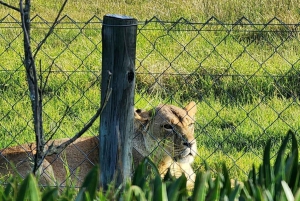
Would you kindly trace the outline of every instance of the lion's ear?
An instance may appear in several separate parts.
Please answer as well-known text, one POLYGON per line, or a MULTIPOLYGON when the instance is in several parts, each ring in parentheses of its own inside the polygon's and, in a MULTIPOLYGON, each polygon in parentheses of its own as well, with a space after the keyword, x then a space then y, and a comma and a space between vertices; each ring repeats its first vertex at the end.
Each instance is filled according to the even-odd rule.
POLYGON ((135 109, 134 114, 135 121, 136 120, 138 120, 144 123, 152 118, 151 117, 150 111, 146 111, 141 109, 135 109))
POLYGON ((190 117, 196 116, 195 115, 197 111, 197 107, 195 102, 193 101, 192 101, 183 109, 185 109, 190 117))

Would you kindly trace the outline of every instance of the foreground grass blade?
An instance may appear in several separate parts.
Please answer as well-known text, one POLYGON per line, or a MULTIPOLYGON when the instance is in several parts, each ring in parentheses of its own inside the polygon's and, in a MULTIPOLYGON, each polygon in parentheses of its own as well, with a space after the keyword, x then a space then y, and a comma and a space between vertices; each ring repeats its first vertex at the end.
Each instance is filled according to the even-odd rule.
POLYGON ((300 199, 300 187, 295 194, 295 201, 299 201, 300 199))
POLYGON ((89 198, 91 200, 95 199, 98 185, 99 183, 99 167, 95 165, 85 178, 81 188, 80 187, 80 191, 78 194, 76 198, 76 200, 89 200, 86 198, 89 198), (85 193, 88 193, 88 195, 85 195, 85 193))
POLYGON ((300 167, 298 161, 299 161, 298 146, 297 140, 295 134, 296 133, 291 133, 292 137, 292 150, 294 157, 292 170, 289 185, 292 190, 293 193, 296 193, 299 187, 300 167))
POLYGON ((240 196, 239 195, 241 188, 239 183, 238 185, 236 185, 229 195, 229 201, 233 201, 238 200, 236 199, 240 196))
POLYGON ((5 192, 1 192, 2 196, 1 194, 2 197, 1 200, 5 200, 10 196, 11 196, 11 198, 14 193, 14 189, 11 183, 8 183, 5 188, 4 191, 5 192))
POLYGON ((221 183, 220 179, 220 175, 218 175, 216 179, 213 181, 213 185, 209 188, 208 193, 207 200, 219 200, 220 198, 220 187, 221 189, 220 183, 221 183))
POLYGON ((18 192, 17 196, 17 200, 24 201, 22 200, 39 201, 40 199, 40 193, 38 187, 37 182, 33 174, 29 174, 21 184, 21 185, 18 192))
POLYGON ((284 158, 283 157, 286 149, 289 138, 291 132, 290 130, 284 139, 277 154, 277 156, 274 166, 274 173, 277 177, 277 175, 281 175, 282 174, 281 172, 283 167, 284 161, 283 162, 284 158))
POLYGON ((134 173, 132 180, 132 185, 134 185, 139 186, 144 191, 147 183, 147 177, 152 173, 154 173, 154 176, 160 176, 160 174, 155 164, 147 157, 144 158, 144 159, 138 166, 135 170, 134 173), (151 167, 150 169, 148 168, 151 167))
POLYGON ((134 185, 138 186, 142 189, 144 189, 144 188, 146 184, 146 175, 147 177, 146 170, 146 166, 144 162, 143 160, 143 162, 139 164, 137 168, 135 170, 132 181, 132 185, 134 185))
POLYGON ((206 196, 206 182, 208 173, 197 172, 196 177, 195 185, 193 191, 192 198, 191 196, 191 201, 204 201, 206 196))
POLYGON ((289 130, 281 145, 281 146, 277 154, 277 156, 274 167, 274 175, 276 175, 275 190, 277 192, 281 190, 281 185, 280 181, 282 180, 286 181, 294 193, 298 190, 299 184, 299 177, 300 177, 298 161, 298 146, 296 138, 294 133, 290 130, 289 130), (286 158, 284 158, 287 147, 288 142, 291 137, 292 141, 292 149, 289 153, 286 158))
POLYGON ((296 162, 296 166, 298 163, 299 162, 295 161, 296 155, 294 151, 291 155, 290 153, 289 156, 287 156, 285 164, 285 177, 284 177, 286 182, 290 185, 290 184, 294 183, 294 180, 296 176, 296 173, 294 173, 294 165, 296 162))
POLYGON ((222 170, 224 178, 223 189, 222 187, 221 194, 221 198, 224 194, 224 196, 229 194, 231 191, 231 182, 227 168, 225 163, 223 163, 222 166, 222 170))
POLYGON ((161 177, 158 175, 155 177, 154 184, 153 200, 158 201, 164 201, 168 200, 166 188, 166 184, 162 182, 161 177))
POLYGON ((86 200, 86 198, 83 198, 86 196, 84 195, 85 189, 83 188, 81 188, 78 193, 75 199, 75 201, 79 201, 86 200))
POLYGON ((252 164, 252 171, 251 169, 248 175, 248 184, 250 180, 251 181, 252 181, 253 184, 256 184, 257 183, 256 174, 256 170, 254 164, 252 164))
POLYGON ((158 171, 156 164, 155 166, 155 162, 154 164, 148 157, 145 157, 144 162, 145 164, 150 166, 152 171, 153 171, 155 175, 160 175, 159 170, 158 171))
POLYGON ((182 174, 179 178, 174 181, 176 182, 171 183, 167 190, 168 198, 169 201, 181 200, 186 199, 187 194, 186 189, 186 184, 187 180, 184 174, 182 174))
POLYGON ((263 178, 261 179, 265 182, 262 185, 266 188, 270 190, 270 186, 272 182, 271 181, 271 170, 270 157, 271 141, 272 140, 268 140, 267 144, 266 145, 264 150, 263 161, 263 167, 262 165, 263 171, 263 178))
POLYGON ((288 201, 294 201, 295 200, 292 192, 288 185, 285 181, 281 181, 282 186, 286 197, 288 201))
POLYGON ((42 201, 57 201, 58 199, 58 188, 54 187, 56 188, 52 188, 46 189, 44 190, 42 196, 42 201))
POLYGON ((264 169, 262 164, 261 164, 258 169, 258 185, 263 186, 265 186, 264 179, 265 178, 264 175, 264 169))
POLYGON ((130 201, 134 200, 139 201, 147 201, 146 196, 145 198, 145 194, 139 186, 131 186, 128 191, 129 192, 125 192, 124 201, 130 201))

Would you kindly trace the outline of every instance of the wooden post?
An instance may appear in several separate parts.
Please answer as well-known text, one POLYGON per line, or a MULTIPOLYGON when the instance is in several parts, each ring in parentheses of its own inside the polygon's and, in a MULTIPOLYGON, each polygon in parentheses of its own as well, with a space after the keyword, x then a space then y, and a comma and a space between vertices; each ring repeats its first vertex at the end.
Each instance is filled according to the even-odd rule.
POLYGON ((134 98, 135 76, 135 62, 136 46, 137 24, 137 20, 131 17, 116 15, 104 15, 102 31, 102 77, 101 104, 104 103, 106 89, 110 87, 112 90, 111 95, 101 115, 100 122, 100 138, 99 136, 100 145, 99 149, 100 155, 100 186, 105 190, 110 183, 115 179, 116 185, 120 184, 124 181, 130 178, 132 162, 132 145, 131 141, 134 130, 134 98), (108 76, 111 75, 111 86, 108 86, 108 76))

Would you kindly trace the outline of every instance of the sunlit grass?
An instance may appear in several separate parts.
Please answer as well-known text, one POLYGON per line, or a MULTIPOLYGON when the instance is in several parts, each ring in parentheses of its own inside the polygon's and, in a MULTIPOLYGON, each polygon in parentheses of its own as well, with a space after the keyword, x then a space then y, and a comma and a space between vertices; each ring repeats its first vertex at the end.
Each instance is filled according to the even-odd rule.
MULTIPOLYGON (((295 23, 299 18, 299 2, 295 0, 280 0, 276 1, 270 0, 256 1, 222 0, 218 1, 198 0, 192 0, 184 3, 180 0, 162 2, 158 0, 154 0, 150 1, 146 0, 142 1, 132 0, 113 0, 109 1, 101 0, 95 0, 80 1, 77 0, 73 1, 69 1, 63 13, 77 20, 88 20, 92 15, 102 16, 109 13, 127 15, 134 17, 142 21, 149 19, 155 16, 164 20, 176 20, 183 17, 191 21, 196 21, 198 22, 206 20, 212 16, 216 17, 223 21, 230 22, 235 22, 239 18, 244 16, 257 23, 267 22, 275 16, 283 21, 287 23, 295 23)), ((62 0, 58 1, 43 1, 40 0, 32 2, 32 15, 39 14, 43 15, 48 20, 54 19, 63 2, 62 0)), ((0 18, 8 13, 8 12, 16 16, 19 16, 16 11, 8 11, 6 7, 0 6, 0 18)), ((18 8, 18 1, 7 0, 3 2, 9 3, 18 8)))
MULTIPOLYGON (((288 130, 300 131, 299 115, 300 111, 299 104, 300 85, 299 78, 299 36, 286 35, 286 28, 277 25, 262 28, 266 31, 283 29, 283 32, 268 32, 261 36, 256 33, 263 27, 245 26, 228 27, 220 25, 207 25, 199 29, 202 25, 180 24, 170 29, 173 24, 149 23, 138 30, 136 64, 137 78, 135 100, 135 108, 151 109, 161 103, 173 104, 183 107, 191 100, 197 101, 196 133, 199 155, 196 160, 195 168, 203 168, 203 160, 207 161, 214 169, 218 169, 220 164, 225 161, 234 177, 244 177, 244 173, 251 168, 252 163, 260 164, 262 159, 261 155, 267 139, 271 138, 276 148, 288 130)), ((54 138, 70 137, 81 129, 96 111, 100 104, 101 58, 101 23, 95 19, 95 25, 75 24, 59 25, 37 56, 37 65, 41 75, 42 82, 48 81, 43 93, 45 134, 48 138, 56 131, 54 138)), ((190 1, 183 6, 181 1, 164 2, 156 1, 73 1, 68 3, 64 13, 77 21, 86 21, 96 14, 100 19, 107 13, 118 13, 132 16, 141 21, 156 16, 163 20, 174 21, 182 17, 194 22, 204 22, 213 15, 225 22, 235 22, 238 18, 245 16, 258 23, 266 23, 275 16, 287 23, 298 23, 299 5, 292 1, 241 1, 234 0, 213 2, 204 1, 190 1)), ((17 28, 7 28, 1 27, 0 32, 0 94, 0 130, 1 148, 8 146, 34 141, 32 119, 24 69, 22 65, 23 51, 21 30, 17 28)), ((32 16, 37 14, 50 21, 54 19, 60 7, 60 3, 49 1, 34 1, 32 7, 32 16)), ((50 26, 36 23, 32 30, 32 44, 34 50, 50 26)), ((0 5, 0 20, 9 13, 19 20, 19 14, 0 5)), ((97 122, 86 135, 97 135, 99 127, 97 122)), ((6 22, 14 21, 10 18, 0 25, 8 26, 6 22)), ((17 6, 16 2, 5 1, 17 6)), ((73 21, 65 18, 65 22, 73 21)), ((216 19, 211 21, 217 23, 216 19)))

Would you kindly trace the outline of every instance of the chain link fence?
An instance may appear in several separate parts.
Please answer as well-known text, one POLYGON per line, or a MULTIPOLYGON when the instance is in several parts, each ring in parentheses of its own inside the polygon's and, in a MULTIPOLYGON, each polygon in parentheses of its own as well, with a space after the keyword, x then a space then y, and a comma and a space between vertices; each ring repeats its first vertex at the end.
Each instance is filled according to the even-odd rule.
MULTIPOLYGON (((245 18, 241 18, 234 23, 226 24, 213 17, 202 23, 192 23, 182 18, 175 22, 165 22, 155 17, 148 21, 138 23, 136 70, 137 76, 135 103, 137 108, 150 109, 161 103, 172 104, 182 107, 191 100, 196 101, 198 110, 196 117, 195 132, 198 149, 198 154, 194 163, 194 169, 204 169, 204 160, 215 170, 221 169, 221 163, 225 162, 233 177, 242 178, 246 176, 253 163, 256 165, 261 163, 263 149, 268 139, 272 139, 273 156, 288 130, 293 130, 298 136, 300 126, 299 113, 300 78, 299 35, 300 24, 286 24, 275 18, 264 24, 256 24, 245 18)), ((46 138, 53 135, 57 138, 69 138, 84 126, 98 108, 100 103, 101 53, 102 48, 101 39, 102 20, 96 16, 85 22, 78 22, 64 15, 37 56, 37 62, 43 93, 44 120, 46 138)), ((9 147, 34 141, 30 101, 23 64, 23 38, 19 20, 10 15, 0 18, 0 132, 0 148, 4 150, 9 147)), ((36 47, 47 32, 52 23, 37 15, 32 18, 32 48, 36 47)), ((98 136, 98 125, 94 125, 85 135, 89 136, 98 136)))
POLYGON ((140 75, 137 84, 137 90, 140 95, 136 100, 137 104, 144 101, 153 106, 158 96, 161 102, 169 102, 179 105, 189 100, 197 101, 198 108, 196 129, 195 133, 198 145, 198 159, 195 164, 195 169, 203 167, 204 160, 216 170, 220 169, 223 161, 229 167, 231 174, 241 178, 246 175, 253 164, 258 165, 262 160, 262 152, 268 139, 272 139, 273 156, 275 154, 282 139, 290 128, 299 135, 299 74, 300 58, 298 54, 299 50, 299 24, 286 24, 275 18, 264 24, 255 24, 246 18, 242 18, 231 24, 225 24, 213 17, 203 23, 191 23, 184 19, 169 23, 154 18, 142 25, 139 30, 138 39, 137 71, 140 75))

